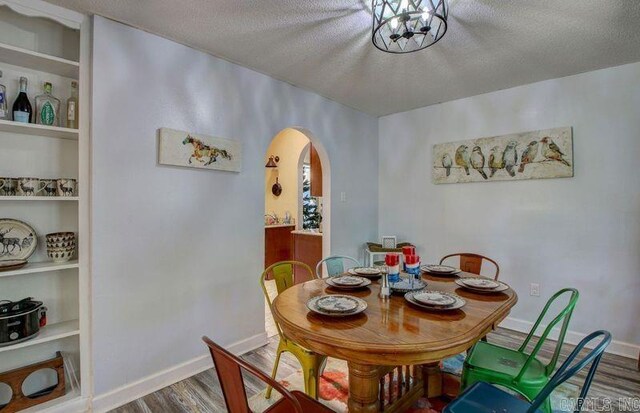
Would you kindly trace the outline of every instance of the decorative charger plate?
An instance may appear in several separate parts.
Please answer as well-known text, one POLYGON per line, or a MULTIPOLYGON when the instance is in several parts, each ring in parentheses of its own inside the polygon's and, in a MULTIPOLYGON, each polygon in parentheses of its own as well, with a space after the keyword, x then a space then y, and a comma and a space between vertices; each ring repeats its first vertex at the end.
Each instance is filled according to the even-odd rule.
POLYGON ((491 289, 482 288, 478 288, 461 281, 471 279, 469 278, 464 278, 455 280, 456 284, 466 289, 474 292, 483 293, 496 293, 504 291, 509 289, 509 286, 501 282, 497 281, 498 287, 491 289))
POLYGON ((32 255, 36 248, 37 244, 37 236, 35 230, 29 225, 24 222, 14 219, 2 218, 0 221, 0 261, 26 260, 32 255))
POLYGON ((359 298, 343 295, 325 295, 311 298, 307 303, 307 308, 311 311, 317 314, 334 317, 344 317, 358 314, 364 311, 367 307, 367 303, 363 300, 359 298), (337 309, 337 311, 327 310, 327 308, 337 309), (352 308, 348 311, 345 311, 345 308, 352 308))
POLYGON ((434 307, 444 307, 452 305, 456 302, 455 298, 449 294, 438 291, 423 290, 416 293, 412 296, 414 300, 418 301, 422 304, 434 307))
POLYGON ((0 272, 2 271, 6 271, 18 269, 22 267, 27 264, 27 260, 3 260, 5 261, 0 261, 0 272))
POLYGON ((446 306, 434 306, 426 305, 422 303, 414 298, 415 295, 422 292, 409 292, 404 295, 405 300, 414 305, 422 309, 433 311, 450 311, 460 309, 466 305, 466 301, 462 298, 454 294, 449 294, 456 300, 453 304, 446 306))
POLYGON ((411 279, 407 278, 402 278, 401 281, 394 283, 390 283, 390 287, 392 292, 399 293, 406 293, 412 291, 417 291, 426 288, 427 284, 423 281, 418 279, 414 279, 412 284, 411 279))
POLYGON ((380 270, 378 270, 378 273, 368 274, 364 274, 358 273, 355 271, 357 270, 352 268, 347 271, 349 274, 364 277, 370 279, 377 279, 381 277, 382 275, 380 270))

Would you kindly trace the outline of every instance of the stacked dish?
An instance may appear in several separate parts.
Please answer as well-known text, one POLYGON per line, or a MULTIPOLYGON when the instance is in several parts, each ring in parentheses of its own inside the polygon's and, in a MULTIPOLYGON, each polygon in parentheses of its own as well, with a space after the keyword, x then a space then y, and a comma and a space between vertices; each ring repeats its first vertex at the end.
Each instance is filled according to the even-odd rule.
POLYGON ((307 303, 307 308, 314 313, 326 316, 335 317, 344 317, 358 314, 364 311, 367 307, 367 303, 362 299, 345 295, 324 295, 311 298, 307 303))
POLYGON ((427 284, 422 280, 418 279, 404 278, 404 277, 398 282, 394 283, 390 283, 390 287, 393 293, 401 293, 403 294, 412 291, 417 291, 426 288, 427 284))
POLYGON ((442 265, 436 265, 433 264, 429 265, 423 265, 419 268, 424 272, 436 275, 443 276, 454 276, 461 272, 461 270, 450 266, 442 265))
POLYGON ((376 279, 381 277, 382 272, 380 268, 374 267, 358 267, 347 270, 349 274, 356 275, 367 278, 372 279, 376 279))
POLYGON ((338 289, 351 290, 367 287, 371 284, 371 280, 358 276, 347 275, 341 276, 330 277, 326 279, 326 283, 330 286, 338 289))
POLYGON ((475 292, 484 293, 492 293, 501 292, 509 289, 508 285, 500 282, 487 279, 479 277, 470 277, 466 278, 462 278, 455 280, 456 284, 464 288, 475 292))
POLYGON ((73 232, 60 232, 56 233, 51 233, 46 235, 47 249, 47 255, 55 262, 65 262, 71 259, 75 251, 76 244, 75 235, 73 232))
POLYGON ((423 290, 421 291, 414 291, 406 293, 404 297, 409 302, 423 309, 434 311, 449 311, 461 308, 466 304, 466 301, 457 295, 438 291, 423 290))

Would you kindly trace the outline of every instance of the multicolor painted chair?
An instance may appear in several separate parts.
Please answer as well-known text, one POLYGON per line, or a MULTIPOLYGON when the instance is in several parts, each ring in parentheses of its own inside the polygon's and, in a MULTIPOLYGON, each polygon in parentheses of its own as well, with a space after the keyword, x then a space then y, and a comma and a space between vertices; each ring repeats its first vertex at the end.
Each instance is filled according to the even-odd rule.
POLYGON ((459 268, 463 271, 475 274, 480 275, 481 270, 483 261, 487 261, 491 263, 495 268, 494 280, 497 280, 499 276, 500 270, 498 263, 492 259, 488 257, 481 255, 473 253, 455 253, 444 256, 440 261, 440 264, 444 264, 442 263, 449 258, 459 256, 459 268))
POLYGON ((360 262, 356 259, 348 256, 340 256, 338 255, 325 258, 318 263, 315 270, 317 278, 323 278, 322 269, 323 263, 326 267, 327 275, 330 277, 338 275, 343 274, 347 269, 361 266, 360 262), (348 268, 345 268, 345 263, 351 264, 348 268))
POLYGON ((265 412, 274 413, 332 413, 333 411, 300 391, 289 392, 286 388, 253 366, 243 361, 206 337, 202 337, 208 347, 214 363, 224 397, 228 413, 251 413, 247 400, 242 373, 243 369, 276 389, 283 397, 268 408, 265 412))
POLYGON ((549 397, 552 391, 565 381, 574 376, 591 362, 591 366, 586 376, 579 398, 574 400, 575 404, 573 405, 574 413, 580 413, 583 403, 587 395, 593 378, 605 349, 611 341, 611 334, 606 331, 596 331, 585 338, 578 344, 558 370, 530 403, 485 382, 478 382, 471 386, 452 402, 446 406, 443 413, 493 413, 498 412, 521 413, 541 413, 540 407, 548 403, 549 397), (584 357, 578 361, 574 361, 581 351, 591 342, 599 338, 599 343, 584 357))
MULTIPOLYGON (((280 359, 281 354, 287 350, 297 358, 301 365, 304 379, 305 393, 314 399, 317 398, 318 390, 319 378, 326 363, 326 356, 319 355, 299 345, 284 335, 277 321, 276 325, 280 339, 277 350, 276 357, 271 377, 275 380, 280 359)), ((310 267, 301 262, 293 261, 284 261, 273 264, 264 270, 260 278, 260 283, 271 311, 273 314, 273 306, 266 287, 265 280, 269 272, 275 281, 278 294, 280 294, 284 291, 298 282, 311 280, 315 278, 310 267), (304 274, 303 280, 297 280, 300 274, 304 274)), ((271 395, 272 389, 271 384, 267 389, 265 396, 268 399, 271 395)))
MULTIPOLYGON (((461 381, 461 390, 467 389, 477 382, 486 382, 503 386, 519 393, 529 400, 533 400, 547 384, 556 366, 567 330, 571 316, 579 296, 578 290, 571 288, 567 288, 559 291, 549 299, 530 332, 518 350, 514 350, 502 347, 482 341, 478 342, 471 350, 464 364, 461 381), (534 346, 531 352, 527 354, 527 347, 532 341, 534 334, 545 317, 552 304, 560 297, 569 293, 569 299, 566 305, 546 327, 534 346), (562 325, 553 356, 548 364, 544 365, 537 356, 552 329, 561 321, 562 325)), ((547 413, 551 413, 550 401, 546 398, 542 404, 542 410, 547 413)))

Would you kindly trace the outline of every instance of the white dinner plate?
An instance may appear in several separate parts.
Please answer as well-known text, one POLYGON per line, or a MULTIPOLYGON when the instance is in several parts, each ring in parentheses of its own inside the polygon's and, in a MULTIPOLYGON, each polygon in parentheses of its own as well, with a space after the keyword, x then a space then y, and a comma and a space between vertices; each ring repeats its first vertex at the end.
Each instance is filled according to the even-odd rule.
POLYGON ((361 284, 365 282, 366 279, 362 277, 349 275, 347 276, 341 276, 331 277, 332 282, 338 285, 343 286, 356 286, 361 284))
POLYGON ((364 311, 367 307, 367 303, 363 300, 359 298, 341 295, 331 295, 329 296, 325 295, 311 298, 307 303, 307 307, 311 312, 325 316, 336 317, 344 317, 358 314, 364 311), (342 311, 337 312, 335 311, 329 311, 324 308, 329 301, 325 300, 329 297, 335 297, 348 298, 351 303, 351 301, 355 302, 355 306, 349 304, 348 307, 352 308, 349 312, 342 311), (322 301, 321 305, 317 304, 322 301))
POLYGON ((381 277, 381 274, 382 276, 380 269, 377 273, 369 274, 364 274, 358 273, 357 274, 356 269, 352 268, 353 269, 348 269, 347 272, 352 275, 355 275, 363 277, 370 279, 377 279, 381 277))
POLYGON ((338 278, 336 277, 329 277, 325 279, 325 282, 330 286, 337 289, 348 290, 353 290, 363 288, 368 286, 371 285, 371 280, 364 278, 362 283, 353 285, 343 285, 335 283, 335 282, 334 278, 338 278))
POLYGON ((409 292, 404 295, 405 300, 414 305, 422 309, 433 311, 451 311, 459 309, 466 305, 466 301, 462 298, 454 294, 450 294, 455 298, 455 302, 451 305, 447 306, 432 306, 423 304, 415 299, 414 295, 421 292, 409 292))
POLYGON ((354 268, 354 272, 359 275, 369 275, 367 276, 375 275, 379 275, 381 271, 380 270, 379 268, 371 267, 360 267, 358 268, 354 268))
POLYGON ((453 267, 441 265, 423 265, 420 267, 421 271, 426 272, 432 274, 446 276, 453 276, 463 271, 453 267))
POLYGON ((498 281, 499 286, 493 289, 477 288, 466 284, 461 281, 466 279, 456 279, 455 282, 461 287, 467 290, 479 293, 483 293, 488 294, 502 292, 507 290, 511 287, 503 283, 498 281))
POLYGON ((458 281, 466 286, 474 288, 488 290, 492 290, 497 288, 501 285, 498 282, 491 280, 479 277, 469 277, 467 278, 463 278, 458 281))
POLYGON ((444 307, 449 306, 455 303, 455 298, 449 294, 438 291, 423 290, 416 293, 412 296, 415 300, 421 303, 429 306, 444 307))

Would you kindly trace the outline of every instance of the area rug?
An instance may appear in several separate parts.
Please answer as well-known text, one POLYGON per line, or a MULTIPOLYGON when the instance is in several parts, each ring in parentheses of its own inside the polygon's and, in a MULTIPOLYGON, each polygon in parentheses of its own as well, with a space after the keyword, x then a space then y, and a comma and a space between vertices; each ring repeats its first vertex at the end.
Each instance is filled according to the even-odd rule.
MULTIPOLYGON (((318 399, 325 405, 338 413, 347 413, 348 385, 348 370, 346 362, 340 360, 329 358, 323 374, 320 379, 318 399)), ((465 356, 461 354, 441 362, 441 367, 444 373, 443 380, 443 388, 451 388, 458 385, 465 356)), ((441 413, 446 404, 446 399, 431 399, 420 398, 405 413, 441 413)), ((567 398, 578 397, 579 391, 577 386, 565 383, 557 391, 552 394, 552 405, 555 413, 563 413, 560 401, 567 398)), ((274 390, 270 399, 265 399, 263 391, 250 398, 249 403, 251 410, 255 412, 262 412, 282 397, 274 390)), ((298 370, 294 373, 279 381, 287 390, 304 390, 304 385, 302 371, 298 370)))

